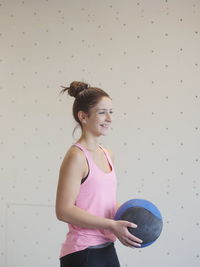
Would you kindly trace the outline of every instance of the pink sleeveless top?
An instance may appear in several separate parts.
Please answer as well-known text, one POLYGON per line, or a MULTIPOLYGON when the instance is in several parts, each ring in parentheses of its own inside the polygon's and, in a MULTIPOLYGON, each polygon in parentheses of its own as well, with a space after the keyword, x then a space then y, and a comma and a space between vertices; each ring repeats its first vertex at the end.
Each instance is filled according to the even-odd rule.
MULTIPOLYGON (((111 167, 111 171, 108 173, 106 173, 97 166, 91 156, 89 151, 82 146, 78 143, 74 144, 74 145, 80 148, 84 153, 88 163, 89 170, 89 174, 87 178, 80 186, 80 190, 78 195, 76 201, 75 205, 81 208, 94 215, 101 217, 113 219, 114 215, 116 211, 116 177, 113 165, 109 155, 100 145, 100 147, 103 151, 111 167)), ((117 239, 109 230, 99 229, 94 229, 82 228, 72 224, 68 224, 69 231, 68 231, 65 242, 63 243, 61 248, 60 257, 62 257, 68 254, 82 250, 90 246, 94 246, 108 242, 113 242, 117 239)))

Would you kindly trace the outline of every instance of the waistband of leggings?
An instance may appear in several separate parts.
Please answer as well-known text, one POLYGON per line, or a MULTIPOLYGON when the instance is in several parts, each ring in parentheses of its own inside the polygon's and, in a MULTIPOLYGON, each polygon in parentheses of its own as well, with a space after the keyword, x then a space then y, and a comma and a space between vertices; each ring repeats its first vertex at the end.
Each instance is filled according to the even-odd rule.
POLYGON ((108 246, 114 243, 112 242, 107 242, 105 243, 93 246, 89 246, 88 249, 94 249, 103 248, 108 246))

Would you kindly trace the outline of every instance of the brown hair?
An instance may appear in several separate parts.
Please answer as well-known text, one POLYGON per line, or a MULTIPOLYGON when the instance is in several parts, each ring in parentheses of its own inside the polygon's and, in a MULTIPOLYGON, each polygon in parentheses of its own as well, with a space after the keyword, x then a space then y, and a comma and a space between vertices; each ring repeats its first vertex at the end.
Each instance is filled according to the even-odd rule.
POLYGON ((92 87, 88 84, 83 82, 75 81, 73 81, 70 85, 70 87, 66 87, 62 86, 63 89, 62 89, 60 93, 65 93, 63 92, 67 91, 69 95, 75 97, 75 100, 73 104, 73 114, 74 118, 78 124, 82 127, 81 123, 78 117, 78 111, 82 111, 89 114, 90 109, 94 107, 99 101, 102 97, 110 97, 105 91, 101 89, 96 87, 92 87))

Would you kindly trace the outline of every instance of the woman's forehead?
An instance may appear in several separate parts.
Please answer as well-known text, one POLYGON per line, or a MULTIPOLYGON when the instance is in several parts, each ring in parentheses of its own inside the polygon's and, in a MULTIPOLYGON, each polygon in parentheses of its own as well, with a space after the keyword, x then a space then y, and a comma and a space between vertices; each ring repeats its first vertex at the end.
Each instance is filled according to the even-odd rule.
POLYGON ((112 100, 111 99, 107 97, 103 97, 103 99, 102 97, 98 103, 97 102, 96 108, 99 109, 111 109, 112 107, 112 100))

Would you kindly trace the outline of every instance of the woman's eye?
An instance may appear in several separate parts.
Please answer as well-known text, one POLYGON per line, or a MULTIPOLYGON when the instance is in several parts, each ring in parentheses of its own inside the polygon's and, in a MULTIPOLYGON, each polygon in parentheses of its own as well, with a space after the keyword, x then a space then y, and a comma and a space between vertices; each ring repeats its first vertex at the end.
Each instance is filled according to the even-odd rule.
POLYGON ((113 114, 113 111, 108 111, 110 112, 104 111, 100 111, 99 114, 103 114, 102 115, 107 113, 112 114, 113 114))

